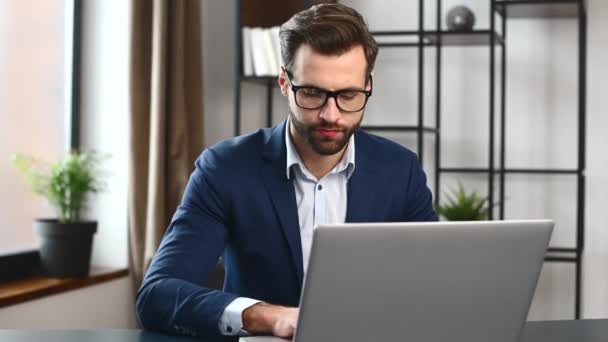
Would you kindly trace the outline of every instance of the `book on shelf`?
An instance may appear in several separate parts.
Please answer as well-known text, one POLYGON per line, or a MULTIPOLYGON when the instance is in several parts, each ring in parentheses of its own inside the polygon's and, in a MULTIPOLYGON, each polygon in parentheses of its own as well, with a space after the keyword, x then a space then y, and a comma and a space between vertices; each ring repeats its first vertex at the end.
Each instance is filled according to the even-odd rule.
POLYGON ((268 74, 268 76, 274 75, 278 75, 278 62, 276 59, 276 55, 274 51, 274 46, 271 29, 262 29, 262 34, 264 55, 268 74))
POLYGON ((254 67, 252 54, 251 41, 251 28, 247 27, 242 27, 242 40, 243 76, 250 76, 254 75, 254 67))
POLYGON ((280 67, 282 64, 281 52, 280 43, 279 32, 280 28, 279 26, 275 26, 270 29, 270 33, 272 40, 273 46, 273 50, 275 55, 276 61, 276 73, 277 77, 280 72, 280 67))
POLYGON ((278 35, 279 26, 269 28, 255 27, 242 27, 242 52, 243 76, 276 76, 279 74, 281 62, 280 51, 280 44, 278 35))

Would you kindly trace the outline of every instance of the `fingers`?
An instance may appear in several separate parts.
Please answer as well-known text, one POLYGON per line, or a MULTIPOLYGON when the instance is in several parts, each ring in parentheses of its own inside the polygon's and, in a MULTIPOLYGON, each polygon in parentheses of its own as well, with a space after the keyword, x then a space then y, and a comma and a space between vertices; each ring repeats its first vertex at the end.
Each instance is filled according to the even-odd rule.
POLYGON ((299 311, 297 308, 283 308, 277 318, 273 335, 284 338, 289 338, 293 337, 296 328, 299 311))

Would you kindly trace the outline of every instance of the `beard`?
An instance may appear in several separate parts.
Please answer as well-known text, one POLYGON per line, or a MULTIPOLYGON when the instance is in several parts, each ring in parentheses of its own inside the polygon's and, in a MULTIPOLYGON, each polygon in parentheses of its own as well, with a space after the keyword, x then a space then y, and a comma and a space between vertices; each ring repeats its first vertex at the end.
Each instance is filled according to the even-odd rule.
POLYGON ((357 123, 351 127, 346 126, 334 125, 324 122, 314 125, 308 125, 296 119, 294 115, 290 113, 290 119, 296 130, 311 149, 320 155, 333 155, 343 150, 348 143, 351 137, 360 126, 363 119, 363 114, 357 123), (335 137, 331 137, 320 135, 318 131, 320 129, 334 130, 339 131, 335 137))

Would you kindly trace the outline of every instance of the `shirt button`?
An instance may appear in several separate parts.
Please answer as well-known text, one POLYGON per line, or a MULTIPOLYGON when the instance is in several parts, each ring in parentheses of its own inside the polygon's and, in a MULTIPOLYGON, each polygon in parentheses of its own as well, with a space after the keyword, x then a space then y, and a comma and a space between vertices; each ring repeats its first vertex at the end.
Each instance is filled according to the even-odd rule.
POLYGON ((318 188, 319 191, 323 189, 323 187, 320 183, 317 188, 318 188))
POLYGON ((232 333, 233 330, 232 327, 228 326, 227 328, 227 332, 232 333))

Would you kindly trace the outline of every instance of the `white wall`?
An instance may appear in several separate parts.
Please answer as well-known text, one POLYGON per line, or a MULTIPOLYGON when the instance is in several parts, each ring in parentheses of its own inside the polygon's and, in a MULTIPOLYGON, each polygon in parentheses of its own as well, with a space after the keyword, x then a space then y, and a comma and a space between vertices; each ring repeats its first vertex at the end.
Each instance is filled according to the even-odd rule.
POLYGON ((587 156, 587 210, 586 214, 587 230, 584 276, 584 312, 587 317, 608 317, 608 268, 606 264, 608 260, 608 231, 606 227, 606 208, 608 204, 608 158, 605 150, 608 145, 608 136, 605 131, 608 126, 608 100, 605 89, 608 78, 608 48, 606 44, 606 34, 608 30, 608 23, 604 20, 608 14, 608 2, 600 0, 589 0, 588 5, 588 41, 589 47, 587 87, 588 91, 587 156))
POLYGON ((112 155, 105 165, 109 175, 107 179, 107 191, 94 197, 90 204, 90 210, 87 215, 98 220, 98 231, 95 237, 92 261, 94 265, 117 267, 124 267, 128 264, 127 250, 127 222, 128 130, 128 84, 130 7, 128 2, 120 0, 91 0, 83 3, 83 23, 82 42, 83 46, 82 65, 81 143, 84 148, 90 148, 112 155))
MULTIPOLYGON (((576 168, 576 134, 576 27, 575 20, 514 20, 509 22, 508 37, 507 139, 509 144, 506 167, 553 167, 576 168)), ((608 144, 606 135, 608 103, 603 93, 608 75, 608 49, 604 43, 608 25, 603 19, 608 15, 608 3, 600 0, 589 1, 587 162, 586 248, 584 258, 583 318, 608 317, 608 268, 603 264, 608 258, 608 242, 603 212, 608 202, 608 161, 603 150, 608 144)), ((443 83, 442 158, 444 166, 487 166, 488 87, 489 48, 469 48, 446 48, 443 55, 444 65, 443 83)), ((205 101, 205 131, 207 145, 232 136, 234 100, 234 57, 235 1, 203 0, 203 20, 205 101)), ((507 218, 551 217, 557 224, 552 244, 570 246, 574 243, 575 183, 571 176, 534 177, 510 176, 508 182, 506 197, 507 218)), ((366 124, 415 124, 417 112, 416 49, 381 49, 375 72, 375 92, 366 112, 366 124)), ((529 318, 533 320, 568 318, 573 317, 573 264, 548 264, 544 267, 529 318)), ((382 1, 348 0, 343 2, 361 11, 373 30, 417 29, 417 1, 387 0, 382 1)), ((243 83, 243 133, 264 126, 264 87, 243 83)), ((434 125, 434 50, 426 49, 425 121, 434 125)), ((485 0, 444 0, 444 11, 456 4, 467 4, 477 15, 476 28, 489 28, 489 2, 485 0)), ((485 178, 459 176, 469 188, 485 193, 485 178)), ((435 29, 434 1, 429 1, 425 18, 427 29, 435 29)), ((285 112, 284 100, 277 92, 275 98, 275 122, 281 119, 285 112)), ((412 148, 416 149, 414 137, 394 134, 393 138, 412 148)), ((432 139, 427 139, 426 168, 431 170, 432 139)), ((457 178, 444 178, 452 185, 457 178)))
POLYGON ((129 277, 119 279, 98 285, 51 296, 0 309, 0 329, 127 329, 136 327, 133 302, 133 296, 130 291, 131 281, 129 277))

